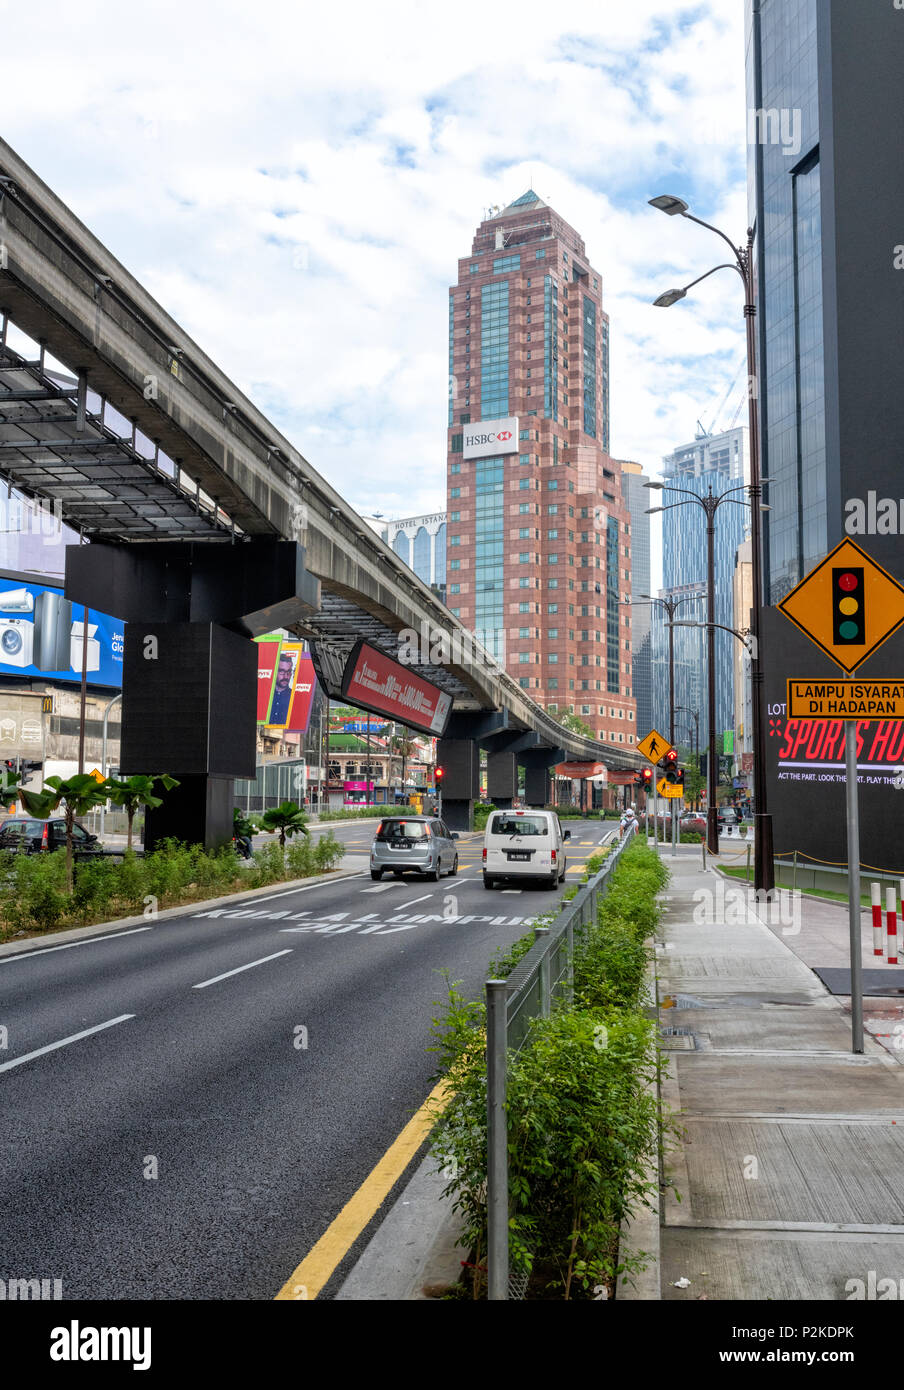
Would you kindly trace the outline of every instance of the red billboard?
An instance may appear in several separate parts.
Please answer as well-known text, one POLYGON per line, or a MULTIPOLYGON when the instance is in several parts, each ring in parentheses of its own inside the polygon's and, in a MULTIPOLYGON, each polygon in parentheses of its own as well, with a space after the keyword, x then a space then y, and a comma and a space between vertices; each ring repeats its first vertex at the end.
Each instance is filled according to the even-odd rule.
POLYGON ((341 688, 343 697, 356 705, 436 737, 442 737, 452 711, 452 697, 367 642, 360 640, 352 650, 346 664, 341 688))

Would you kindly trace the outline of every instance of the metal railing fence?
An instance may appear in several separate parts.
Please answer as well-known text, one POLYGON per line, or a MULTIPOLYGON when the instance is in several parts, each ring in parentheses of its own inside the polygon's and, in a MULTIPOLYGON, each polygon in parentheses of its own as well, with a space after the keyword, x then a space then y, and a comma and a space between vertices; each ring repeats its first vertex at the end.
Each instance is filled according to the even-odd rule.
POLYGON ((485 983, 486 996, 487 1106, 488 1299, 502 1302, 509 1298, 509 1229, 508 1140, 506 1111, 508 1056, 518 1054, 527 1043, 532 1019, 549 1017, 555 1001, 573 999, 573 969, 575 938, 596 919, 599 899, 607 893, 612 873, 630 839, 630 834, 611 850, 599 872, 581 888, 574 898, 563 905, 557 918, 550 924, 534 928, 535 942, 506 979, 488 979, 485 983))

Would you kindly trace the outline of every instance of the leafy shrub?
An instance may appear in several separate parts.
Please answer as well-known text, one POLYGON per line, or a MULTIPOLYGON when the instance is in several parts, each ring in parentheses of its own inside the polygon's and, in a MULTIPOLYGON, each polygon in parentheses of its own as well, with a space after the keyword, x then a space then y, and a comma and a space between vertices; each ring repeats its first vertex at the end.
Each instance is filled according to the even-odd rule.
POLYGON ((78 862, 74 865, 74 881, 71 902, 72 909, 85 920, 105 916, 117 894, 117 878, 116 867, 111 859, 100 858, 78 862))
POLYGON ((286 852, 286 863, 291 877, 300 878, 310 876, 317 872, 314 847, 309 838, 304 839, 290 843, 286 852))
MULTIPOLYGON (((656 1185, 645 1176, 659 1140, 660 1125, 654 1086, 657 1064, 652 1042, 655 1027, 637 1008, 649 952, 645 941, 658 917, 657 893, 669 876, 655 852, 636 842, 623 852, 598 911, 598 922, 576 937, 574 1004, 557 1004, 550 1018, 533 1020, 526 1045, 508 1060, 508 1143, 511 1265, 556 1297, 589 1297, 598 1284, 618 1274, 618 1233, 621 1220, 640 1203, 647 1202, 656 1185)), ((446 975, 446 1008, 433 1020, 434 1050, 454 1099, 439 1116, 431 1140, 433 1154, 449 1178, 445 1191, 464 1220, 463 1240, 472 1250, 473 1297, 481 1297, 487 1240, 486 1011, 482 1000, 468 1001, 446 975)), ((533 930, 491 961, 490 975, 507 977, 533 945, 533 930)), ((642 1267, 644 1257, 632 1257, 632 1268, 642 1267)))
POLYGON ((316 819, 324 822, 353 820, 383 816, 405 810, 411 811, 410 807, 398 807, 388 804, 384 805, 323 811, 316 819))
POLYGON ((11 930, 49 931, 56 927, 67 910, 69 899, 66 889, 66 850, 60 849, 52 853, 14 855, 10 878, 10 893, 4 905, 5 917, 11 930))
POLYGON ((633 1012, 561 1010, 532 1024, 530 1042, 510 1065, 508 1085, 512 1268, 544 1274, 549 1290, 569 1299, 579 1289, 585 1293, 616 1272, 619 1221, 640 1201, 646 1200, 654 1187, 645 1176, 645 1167, 658 1142, 657 1098, 650 1085, 657 1071, 649 1049, 654 1025, 633 1012))
POLYGON ((330 871, 346 853, 345 846, 340 843, 331 831, 330 831, 320 837, 314 849, 314 859, 317 872, 321 873, 330 871))

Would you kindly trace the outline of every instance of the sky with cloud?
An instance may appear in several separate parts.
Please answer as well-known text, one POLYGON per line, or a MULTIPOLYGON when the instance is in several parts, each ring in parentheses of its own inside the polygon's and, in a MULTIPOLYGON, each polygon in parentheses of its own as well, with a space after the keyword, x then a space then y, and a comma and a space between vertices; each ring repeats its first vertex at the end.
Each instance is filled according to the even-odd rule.
MULTIPOLYGON (((602 275, 611 328, 612 452, 657 471, 662 454, 693 437, 698 416, 709 426, 744 357, 740 282, 716 275, 668 313, 650 306, 657 292, 687 282, 723 258, 713 235, 648 208, 646 200, 660 191, 682 195, 697 213, 742 240, 747 226, 743 0, 690 4, 660 0, 575 0, 568 6, 465 0, 449 7, 398 0, 311 5, 310 0, 186 0, 134 7, 102 0, 42 5, 39 44, 28 7, 0 0, 5 65, 2 135, 346 498, 360 510, 405 516, 444 505, 448 287, 487 207, 516 199, 530 185, 577 228, 602 275)), ((742 388, 739 382, 719 420, 726 425, 742 388)))

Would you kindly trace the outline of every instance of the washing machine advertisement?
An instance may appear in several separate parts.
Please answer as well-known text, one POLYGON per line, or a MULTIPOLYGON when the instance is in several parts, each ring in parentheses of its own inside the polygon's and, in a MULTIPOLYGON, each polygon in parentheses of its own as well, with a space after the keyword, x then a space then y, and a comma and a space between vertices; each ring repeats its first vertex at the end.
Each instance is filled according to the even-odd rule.
POLYGON ((80 682, 85 643, 87 647, 87 679, 89 684, 120 688, 122 683, 124 622, 89 608, 87 626, 84 621, 84 607, 66 600, 62 590, 26 580, 22 575, 0 574, 0 673, 51 677, 63 681, 80 682))

